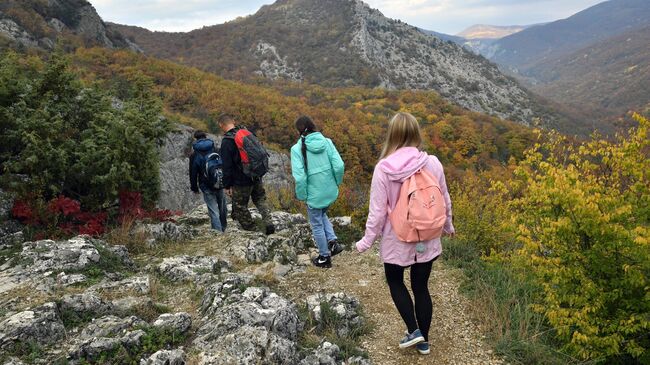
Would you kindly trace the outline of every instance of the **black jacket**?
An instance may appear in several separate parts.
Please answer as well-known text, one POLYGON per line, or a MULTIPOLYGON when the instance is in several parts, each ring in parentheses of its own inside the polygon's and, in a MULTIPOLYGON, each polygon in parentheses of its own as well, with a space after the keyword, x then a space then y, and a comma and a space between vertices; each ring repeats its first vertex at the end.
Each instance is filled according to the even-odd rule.
POLYGON ((239 152, 234 140, 234 135, 241 127, 236 127, 225 133, 221 143, 220 154, 223 164, 223 174, 224 188, 228 189, 234 186, 252 186, 255 182, 249 177, 243 173, 243 168, 239 152))
POLYGON ((201 139, 193 143, 193 151, 190 157, 189 166, 189 170, 191 190, 198 193, 200 187, 203 192, 209 189, 207 179, 202 172, 204 168, 196 157, 198 153, 206 155, 217 151, 214 141, 207 139, 201 139))

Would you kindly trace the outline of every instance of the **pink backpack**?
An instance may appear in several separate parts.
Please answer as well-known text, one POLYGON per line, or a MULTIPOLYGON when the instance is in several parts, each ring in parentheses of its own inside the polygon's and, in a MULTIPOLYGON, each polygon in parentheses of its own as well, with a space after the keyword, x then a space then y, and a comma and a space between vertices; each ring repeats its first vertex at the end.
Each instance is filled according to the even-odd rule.
POLYGON ((394 209, 388 214, 394 231, 399 240, 408 243, 416 243, 441 237, 446 220, 446 205, 437 179, 428 171, 421 169, 404 181, 402 185, 397 203, 394 209))

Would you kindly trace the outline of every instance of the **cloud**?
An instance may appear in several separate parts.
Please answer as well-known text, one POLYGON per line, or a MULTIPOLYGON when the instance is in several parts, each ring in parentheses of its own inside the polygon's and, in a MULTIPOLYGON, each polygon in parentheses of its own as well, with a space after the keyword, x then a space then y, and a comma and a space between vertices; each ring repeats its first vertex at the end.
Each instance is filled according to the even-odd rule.
MULTIPOLYGON (((551 21, 564 18, 598 3, 603 0, 365 0, 369 5, 378 9, 387 16, 427 29, 454 34, 474 24, 520 25, 551 21)), ((263 5, 273 3, 275 0, 90 0, 105 20, 125 24, 141 26, 152 30, 187 31, 209 25, 219 24, 237 17, 255 13, 263 5)))

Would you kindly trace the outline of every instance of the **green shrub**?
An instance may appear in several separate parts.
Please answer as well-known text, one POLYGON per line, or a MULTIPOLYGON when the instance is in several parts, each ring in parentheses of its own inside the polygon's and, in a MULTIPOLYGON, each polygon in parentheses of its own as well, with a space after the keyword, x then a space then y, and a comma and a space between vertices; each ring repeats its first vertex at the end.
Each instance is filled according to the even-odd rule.
POLYGON ((142 192, 145 202, 154 203, 159 191, 157 146, 170 128, 169 123, 161 118, 161 103, 149 93, 150 82, 136 75, 132 79, 130 99, 119 102, 99 87, 84 86, 70 69, 67 58, 56 52, 46 64, 34 57, 22 61, 16 53, 8 52, 0 58, 0 127, 0 165, 9 178, 5 183, 25 197, 49 199, 62 195, 79 200, 86 209, 94 211, 108 208, 116 204, 119 192, 125 190, 142 192))

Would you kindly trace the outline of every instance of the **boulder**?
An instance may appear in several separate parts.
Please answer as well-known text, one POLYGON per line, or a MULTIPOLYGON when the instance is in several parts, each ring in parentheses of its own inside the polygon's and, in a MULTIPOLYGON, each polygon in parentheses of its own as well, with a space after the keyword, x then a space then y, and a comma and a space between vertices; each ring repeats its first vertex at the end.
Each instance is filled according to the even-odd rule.
POLYGON ((154 321, 153 326, 162 329, 170 330, 174 332, 179 334, 183 334, 189 330, 192 324, 192 319, 189 314, 184 312, 172 314, 170 313, 162 314, 154 321))
POLYGON ((332 294, 318 294, 310 296, 306 299, 308 309, 311 316, 319 326, 323 325, 324 315, 323 304, 326 304, 329 309, 334 314, 328 314, 337 316, 340 320, 334 322, 337 323, 336 333, 341 337, 345 337, 351 333, 354 329, 363 325, 363 318, 360 312, 360 304, 357 298, 345 294, 341 292, 332 294))
POLYGON ((186 355, 184 351, 180 349, 175 350, 161 350, 155 353, 148 358, 140 360, 140 365, 186 365, 186 355))
POLYGON ((16 343, 23 343, 33 342, 42 345, 48 345, 53 344, 61 340, 65 337, 65 328, 61 319, 58 314, 56 303, 50 302, 38 307, 12 315, 0 322, 0 348, 4 349, 16 343))
POLYGON ((113 308, 111 303, 105 301, 96 294, 92 292, 86 292, 82 294, 77 294, 67 295, 62 298, 59 305, 59 310, 65 315, 76 316, 80 318, 85 318, 91 316, 96 316, 109 313, 113 308))
POLYGON ((241 295, 245 289, 253 280, 253 276, 251 275, 236 273, 232 273, 226 275, 222 282, 216 283, 211 285, 206 289, 202 299, 201 310, 201 315, 208 317, 214 315, 222 306, 241 300, 241 295))
POLYGON ((228 270, 231 266, 229 262, 215 257, 207 256, 192 256, 185 255, 173 257, 165 258, 162 263, 157 266, 158 272, 171 281, 184 281, 207 282, 211 280, 215 275, 228 270))
POLYGON ((136 327, 143 327, 148 325, 146 322, 135 316, 132 316, 124 318, 116 317, 118 316, 109 315, 94 320, 85 327, 81 332, 80 339, 90 339, 94 337, 115 337, 135 328, 136 327))
POLYGON ((302 330, 303 326, 299 318, 296 305, 272 292, 267 288, 249 287, 241 293, 239 288, 226 291, 222 282, 220 287, 216 285, 208 289, 204 297, 202 309, 204 320, 197 332, 193 344, 205 351, 202 364, 220 364, 217 354, 222 354, 221 358, 236 358, 240 364, 293 364, 297 362, 296 356, 298 333, 302 330))
POLYGON ((139 236, 142 235, 149 237, 153 240, 151 243, 164 242, 177 242, 191 239, 195 235, 195 231, 189 226, 168 221, 154 224, 140 224, 134 227, 132 234, 139 236))
POLYGON ((340 348, 335 344, 330 343, 326 341, 321 344, 318 348, 314 349, 310 355, 301 360, 300 365, 337 365, 337 359, 340 353, 340 348))

